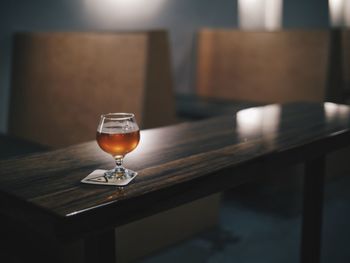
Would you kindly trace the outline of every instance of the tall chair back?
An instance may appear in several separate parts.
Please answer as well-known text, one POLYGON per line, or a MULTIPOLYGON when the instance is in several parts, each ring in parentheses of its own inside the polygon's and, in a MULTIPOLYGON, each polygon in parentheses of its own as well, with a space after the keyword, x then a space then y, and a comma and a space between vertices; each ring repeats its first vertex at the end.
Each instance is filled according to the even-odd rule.
POLYGON ((198 41, 197 80, 197 92, 200 96, 266 103, 276 102, 309 101, 322 101, 326 99, 329 85, 328 73, 330 42, 330 30, 293 30, 273 32, 255 32, 234 30, 204 29, 199 32, 198 41))
POLYGON ((133 112, 142 128, 148 128, 175 123, 175 109, 172 91, 172 85, 169 50, 166 31, 152 31, 150 32, 116 33, 70 33, 66 32, 44 33, 19 33, 15 35, 14 44, 12 89, 9 122, 9 133, 27 139, 54 147, 61 147, 94 139, 100 114, 112 112, 133 112))

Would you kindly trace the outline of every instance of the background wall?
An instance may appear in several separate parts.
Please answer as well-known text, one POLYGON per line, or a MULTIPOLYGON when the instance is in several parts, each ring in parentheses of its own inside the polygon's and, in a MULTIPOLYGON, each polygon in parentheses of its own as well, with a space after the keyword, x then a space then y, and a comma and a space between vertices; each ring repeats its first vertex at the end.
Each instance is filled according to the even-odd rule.
MULTIPOLYGON (((0 5, 0 132, 5 132, 6 128, 10 90, 11 60, 11 42, 12 34, 17 31, 82 31, 105 30, 136 30, 162 28, 169 30, 172 53, 175 88, 177 93, 192 93, 194 88, 195 56, 195 32, 201 27, 237 27, 237 0, 222 0, 218 1, 206 0, 66 0, 48 1, 44 0, 1 0, 0 5)), ((328 0, 284 0, 283 27, 288 28, 324 28, 329 26, 328 9, 328 0)))

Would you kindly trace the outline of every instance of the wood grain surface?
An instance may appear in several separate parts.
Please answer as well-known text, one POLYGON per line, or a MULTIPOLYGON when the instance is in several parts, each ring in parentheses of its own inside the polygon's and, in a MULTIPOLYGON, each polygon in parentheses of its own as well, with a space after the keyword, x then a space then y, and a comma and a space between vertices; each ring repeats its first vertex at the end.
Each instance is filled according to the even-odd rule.
POLYGON ((121 187, 100 186, 81 184, 80 180, 92 171, 99 168, 112 168, 114 164, 112 158, 101 150, 94 141, 49 152, 34 154, 23 157, 0 161, 0 213, 18 219, 31 226, 65 237, 78 235, 113 225, 119 225, 130 221, 195 199, 209 194, 230 188, 259 176, 259 169, 267 165, 279 167, 319 156, 338 148, 344 147, 350 143, 350 107, 331 103, 294 103, 283 105, 276 104, 242 110, 235 114, 194 122, 189 122, 166 127, 142 131, 140 144, 135 151, 126 156, 125 166, 139 172, 138 176, 129 186, 121 187))

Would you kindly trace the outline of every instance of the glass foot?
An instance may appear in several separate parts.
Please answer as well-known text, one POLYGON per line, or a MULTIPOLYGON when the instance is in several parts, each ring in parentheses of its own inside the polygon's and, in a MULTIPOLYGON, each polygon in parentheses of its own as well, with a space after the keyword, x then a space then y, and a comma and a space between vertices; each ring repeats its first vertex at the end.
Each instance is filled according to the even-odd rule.
POLYGON ((127 180, 131 179, 137 175, 137 172, 124 168, 120 169, 115 169, 109 170, 104 173, 104 177, 105 177, 107 182, 111 182, 127 180))
POLYGON ((117 176, 113 176, 115 175, 113 172, 104 170, 96 170, 91 173, 80 182, 84 183, 91 184, 103 185, 120 186, 124 186, 128 184, 136 177, 138 173, 134 171, 128 169, 124 169, 126 170, 124 174, 117 176))

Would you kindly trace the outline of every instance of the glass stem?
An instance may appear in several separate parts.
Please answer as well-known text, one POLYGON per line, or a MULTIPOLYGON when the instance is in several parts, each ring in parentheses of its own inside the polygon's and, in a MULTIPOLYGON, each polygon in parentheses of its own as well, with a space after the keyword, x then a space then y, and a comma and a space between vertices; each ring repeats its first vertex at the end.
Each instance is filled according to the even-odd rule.
POLYGON ((106 171, 104 176, 108 179, 122 179, 125 173, 125 168, 122 166, 123 162, 123 157, 125 156, 119 155, 115 156, 114 157, 116 165, 112 170, 110 170, 106 171))
POLYGON ((115 158, 116 166, 115 168, 117 172, 123 172, 124 168, 122 165, 123 163, 123 156, 118 155, 113 158, 115 158))

